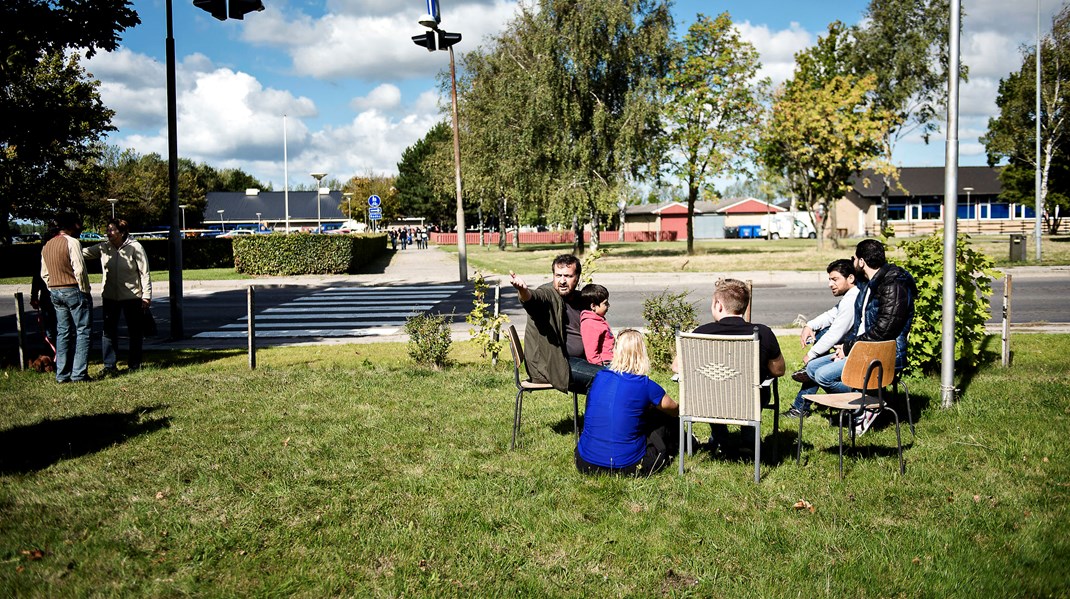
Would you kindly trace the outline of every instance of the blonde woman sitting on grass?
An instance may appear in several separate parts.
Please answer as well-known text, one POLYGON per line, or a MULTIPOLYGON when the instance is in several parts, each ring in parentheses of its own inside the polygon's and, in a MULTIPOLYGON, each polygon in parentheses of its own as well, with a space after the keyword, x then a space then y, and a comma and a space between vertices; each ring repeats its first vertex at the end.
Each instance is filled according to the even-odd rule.
POLYGON ((575 453, 576 468, 584 474, 605 473, 647 476, 665 467, 677 451, 679 438, 677 413, 679 406, 660 385, 649 378, 650 362, 642 333, 633 329, 624 329, 616 338, 613 358, 608 368, 597 373, 587 395, 583 429, 575 453))

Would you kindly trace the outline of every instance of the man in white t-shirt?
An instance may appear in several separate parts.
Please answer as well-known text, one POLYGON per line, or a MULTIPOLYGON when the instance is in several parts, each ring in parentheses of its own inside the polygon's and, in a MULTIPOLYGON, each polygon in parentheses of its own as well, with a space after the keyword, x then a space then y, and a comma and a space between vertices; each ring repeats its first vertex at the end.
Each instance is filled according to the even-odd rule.
POLYGON ((817 381, 838 380, 842 371, 843 361, 830 352, 846 338, 855 325, 855 303, 859 292, 855 278, 855 271, 850 259, 838 259, 827 265, 828 285, 834 297, 839 297, 840 301, 832 308, 807 322, 800 335, 800 342, 803 347, 813 344, 802 359, 806 367, 792 374, 792 378, 804 384, 791 407, 784 415, 795 418, 809 416, 809 403, 803 395, 817 393, 820 386, 817 381))

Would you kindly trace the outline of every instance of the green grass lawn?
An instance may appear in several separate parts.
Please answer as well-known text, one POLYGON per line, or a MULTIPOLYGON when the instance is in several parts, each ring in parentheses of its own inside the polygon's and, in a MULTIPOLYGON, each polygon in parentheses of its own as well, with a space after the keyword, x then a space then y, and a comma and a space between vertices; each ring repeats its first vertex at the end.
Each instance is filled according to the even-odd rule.
MULTIPOLYGON (((829 240, 819 251, 816 240, 788 239, 769 241, 762 239, 736 239, 701 241, 695 242, 695 255, 688 256, 686 242, 616 243, 615 238, 601 245, 609 251, 597 262, 599 272, 717 272, 782 270, 823 271, 832 260, 851 256, 857 239, 844 240, 838 248, 829 240)), ((553 257, 572 250, 568 244, 551 245, 529 244, 516 249, 509 247, 503 252, 494 246, 467 245, 470 266, 488 274, 506 274, 511 270, 523 274, 548 274, 553 257)), ((1042 266, 1070 264, 1070 236, 1042 237, 1042 266)), ((970 237, 976 248, 993 257, 999 267, 1009 266, 1009 235, 970 237)), ((1029 241, 1028 261, 1017 265, 1037 265, 1031 259, 1034 250, 1029 241)), ((898 251, 890 253, 891 261, 903 257, 898 251)), ((448 251, 456 253, 456 246, 440 246, 448 251)))
MULTIPOLYGON (((571 401, 554 391, 535 394, 525 404, 521 449, 508 450, 514 401, 510 366, 490 367, 467 342, 453 345, 453 364, 439 373, 411 365, 401 343, 263 349, 252 372, 243 353, 195 351, 150 355, 144 371, 88 384, 55 385, 46 374, 0 371, 0 596, 302 596, 436 596, 956 597, 1069 596, 1070 431, 1070 335, 1016 335, 1014 368, 988 365, 960 382, 960 403, 941 410, 938 377, 909 381, 919 418, 917 440, 904 428, 908 473, 898 476, 893 427, 878 428, 859 439, 860 456, 846 460, 846 480, 838 479, 835 430, 816 417, 807 421, 803 465, 793 461, 796 424, 782 421, 781 433, 768 438, 762 483, 753 484, 751 463, 696 454, 682 478, 673 469, 646 480, 580 476, 572 464, 571 401), (801 499, 813 504, 814 512, 792 508, 801 499)), ((789 403, 798 385, 785 378, 781 401, 789 403)))

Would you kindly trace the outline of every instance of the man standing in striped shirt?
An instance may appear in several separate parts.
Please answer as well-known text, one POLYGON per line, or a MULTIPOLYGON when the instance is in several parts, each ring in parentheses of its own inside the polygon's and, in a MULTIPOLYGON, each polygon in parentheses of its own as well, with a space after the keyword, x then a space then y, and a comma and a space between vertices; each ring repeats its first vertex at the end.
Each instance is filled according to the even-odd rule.
POLYGON ((78 236, 82 228, 81 219, 74 214, 64 213, 57 217, 58 234, 46 243, 42 251, 41 276, 48 287, 57 314, 56 379, 58 383, 92 380, 87 372, 92 312, 92 302, 88 277, 78 236))

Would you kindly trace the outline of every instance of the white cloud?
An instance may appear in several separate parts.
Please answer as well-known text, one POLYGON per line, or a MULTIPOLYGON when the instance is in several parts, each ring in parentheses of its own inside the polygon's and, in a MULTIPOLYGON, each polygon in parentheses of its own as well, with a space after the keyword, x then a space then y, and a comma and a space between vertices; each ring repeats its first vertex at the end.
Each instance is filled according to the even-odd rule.
POLYGON ((354 98, 350 104, 355 110, 368 110, 373 109, 389 111, 398 107, 401 102, 401 92, 397 86, 390 84, 381 84, 366 95, 362 97, 354 98))
POLYGON ((775 87, 791 77, 794 71, 794 54, 815 43, 816 37, 794 21, 787 30, 773 31, 766 25, 754 25, 747 21, 735 24, 743 39, 753 44, 760 54, 762 66, 758 76, 770 78, 775 87))

